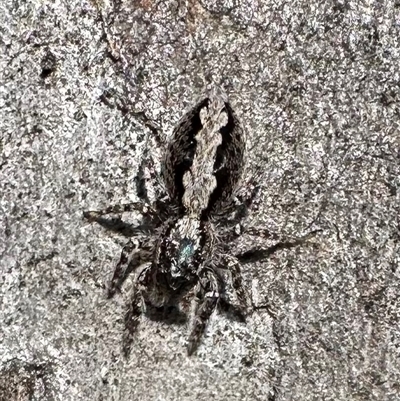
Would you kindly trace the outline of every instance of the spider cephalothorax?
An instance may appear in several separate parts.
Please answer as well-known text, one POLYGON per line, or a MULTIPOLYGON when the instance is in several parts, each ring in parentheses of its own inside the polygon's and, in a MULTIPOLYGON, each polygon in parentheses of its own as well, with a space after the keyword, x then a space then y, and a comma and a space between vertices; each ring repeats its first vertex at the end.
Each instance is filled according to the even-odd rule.
POLYGON ((113 296, 131 270, 137 269, 131 304, 125 320, 128 338, 132 335, 139 321, 140 315, 149 308, 160 308, 180 304, 183 298, 192 297, 192 314, 189 325, 188 354, 192 353, 196 348, 210 316, 218 304, 236 304, 235 309, 246 311, 246 297, 241 278, 239 261, 226 251, 227 215, 234 211, 232 199, 243 170, 245 141, 244 133, 224 93, 218 89, 208 90, 202 100, 184 116, 178 124, 166 149, 163 164, 162 175, 166 194, 160 194, 154 205, 142 202, 121 207, 111 207, 101 212, 86 212, 85 217, 94 220, 103 214, 128 210, 139 210, 147 220, 146 229, 135 231, 139 244, 135 246, 131 240, 124 248, 109 287, 109 296, 113 296))

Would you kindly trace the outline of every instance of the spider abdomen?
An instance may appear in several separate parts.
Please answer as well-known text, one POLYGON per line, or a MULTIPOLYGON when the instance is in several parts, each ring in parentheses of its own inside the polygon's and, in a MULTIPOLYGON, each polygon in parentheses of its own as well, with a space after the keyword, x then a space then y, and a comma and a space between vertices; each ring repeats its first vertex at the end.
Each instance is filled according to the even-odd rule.
POLYGON ((177 204, 183 214, 195 215, 203 218, 219 211, 222 205, 230 199, 242 173, 245 142, 244 133, 225 95, 211 92, 183 117, 174 131, 173 136, 169 144, 164 161, 163 175, 171 200, 177 204))

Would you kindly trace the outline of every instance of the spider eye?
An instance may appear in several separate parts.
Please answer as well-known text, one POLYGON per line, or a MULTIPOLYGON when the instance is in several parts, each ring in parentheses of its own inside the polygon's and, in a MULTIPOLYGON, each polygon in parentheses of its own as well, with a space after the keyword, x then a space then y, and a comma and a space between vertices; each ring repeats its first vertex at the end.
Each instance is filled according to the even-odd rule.
POLYGON ((192 258, 195 252, 195 247, 193 241, 185 237, 180 243, 180 244, 176 260, 176 262, 172 264, 171 269, 171 273, 173 277, 178 277, 184 275, 188 272, 188 268, 190 268, 192 263, 191 264, 192 258))
POLYGON ((192 241, 186 238, 184 238, 181 243, 179 251, 179 255, 178 262, 179 264, 188 263, 194 254, 194 245, 192 241))

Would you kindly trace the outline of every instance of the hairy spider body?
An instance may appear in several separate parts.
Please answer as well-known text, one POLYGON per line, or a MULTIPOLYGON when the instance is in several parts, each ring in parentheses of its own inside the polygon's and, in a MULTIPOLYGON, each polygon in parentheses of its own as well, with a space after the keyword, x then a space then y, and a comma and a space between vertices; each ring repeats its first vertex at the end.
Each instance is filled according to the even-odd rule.
POLYGON ((141 314, 151 308, 162 308, 178 304, 187 297, 192 298, 191 318, 189 325, 188 350, 189 355, 196 349, 209 318, 218 304, 230 305, 236 302, 239 310, 244 313, 247 305, 246 294, 242 284, 239 261, 226 251, 223 231, 216 233, 216 229, 224 225, 223 219, 232 208, 232 199, 243 170, 245 142, 244 133, 224 93, 218 89, 213 89, 192 109, 179 122, 166 149, 162 170, 162 174, 168 199, 159 198, 152 206, 142 203, 120 207, 111 207, 101 212, 86 212, 85 217, 94 220, 104 214, 126 210, 140 210, 147 221, 146 230, 136 232, 140 244, 135 246, 131 240, 123 249, 120 260, 115 269, 108 291, 109 297, 113 296, 130 272, 142 266, 136 277, 132 298, 125 320, 125 346, 129 342, 139 322, 141 314), (236 301, 231 296, 236 293, 236 301))
POLYGON ((243 165, 244 137, 243 132, 225 96, 221 93, 212 92, 184 116, 176 128, 167 149, 163 166, 163 174, 169 198, 174 204, 176 213, 168 223, 155 253, 153 264, 166 274, 169 286, 174 289, 179 287, 178 283, 186 281, 195 284, 206 264, 210 262, 214 252, 215 238, 212 219, 230 199, 242 172, 243 165))

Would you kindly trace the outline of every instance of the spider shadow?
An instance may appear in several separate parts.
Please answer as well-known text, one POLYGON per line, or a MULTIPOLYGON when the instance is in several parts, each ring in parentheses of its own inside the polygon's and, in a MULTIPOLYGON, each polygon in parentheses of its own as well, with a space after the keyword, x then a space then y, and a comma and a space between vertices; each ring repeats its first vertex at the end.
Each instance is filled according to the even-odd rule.
POLYGON ((259 262, 268 259, 271 255, 280 250, 286 249, 290 249, 306 243, 308 239, 314 236, 314 235, 323 230, 314 230, 305 236, 291 241, 281 241, 267 248, 253 248, 240 254, 236 254, 236 257, 242 264, 259 262))
MULTIPOLYGON (((175 305, 168 305, 161 307, 155 307, 151 305, 146 305, 146 311, 143 315, 148 319, 152 321, 165 323, 169 325, 175 325, 182 326, 186 325, 189 319, 187 314, 181 310, 175 305)), ((125 358, 128 359, 131 353, 134 342, 134 333, 137 329, 138 321, 133 321, 127 317, 129 316, 129 312, 126 313, 125 321, 124 334, 122 340, 122 352, 125 358)), ((246 318, 244 314, 240 309, 221 298, 219 299, 218 306, 218 312, 222 313, 232 320, 242 323, 246 323, 246 318)))
POLYGON ((187 314, 181 310, 180 310, 178 306, 174 305, 168 305, 161 307, 155 307, 147 304, 146 309, 145 317, 152 321, 162 322, 171 325, 184 325, 188 322, 187 314))
MULTIPOLYGON (((240 254, 235 255, 241 264, 260 262, 267 259, 276 252, 280 250, 294 248, 303 244, 317 233, 322 231, 321 229, 317 229, 304 236, 294 240, 290 241, 281 241, 269 247, 265 248, 253 248, 240 254)), ((257 305, 252 304, 252 311, 265 310, 274 321, 276 318, 276 313, 271 305, 267 302, 266 304, 255 306, 257 305)))
POLYGON ((245 323, 246 321, 246 316, 244 312, 240 308, 235 305, 233 305, 228 302, 224 299, 220 297, 218 304, 218 312, 219 312, 225 315, 229 320, 234 321, 241 323, 245 323))
MULTIPOLYGON (((184 311, 179 308, 180 300, 176 298, 175 303, 159 307, 155 307, 150 304, 146 304, 146 311, 143 316, 152 321, 162 322, 171 325, 185 325, 188 321, 188 310, 184 311)), ((219 298, 217 310, 234 321, 243 322, 246 320, 244 312, 238 307, 229 303, 228 301, 223 298, 219 298)))

